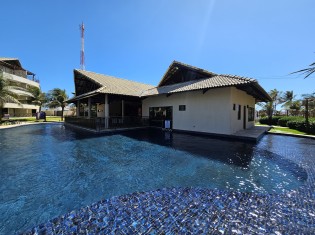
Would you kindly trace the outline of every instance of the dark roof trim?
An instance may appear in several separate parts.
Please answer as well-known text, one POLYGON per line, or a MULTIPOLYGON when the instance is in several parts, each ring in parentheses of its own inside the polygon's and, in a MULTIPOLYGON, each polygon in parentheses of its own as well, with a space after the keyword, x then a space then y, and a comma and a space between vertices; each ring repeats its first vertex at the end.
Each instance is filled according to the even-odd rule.
POLYGON ((211 77, 217 75, 214 73, 209 71, 196 67, 174 60, 169 67, 163 76, 161 80, 158 85, 158 87, 163 86, 171 77, 175 71, 181 68, 185 68, 191 71, 193 71, 197 73, 205 75, 203 76, 206 77, 211 77))

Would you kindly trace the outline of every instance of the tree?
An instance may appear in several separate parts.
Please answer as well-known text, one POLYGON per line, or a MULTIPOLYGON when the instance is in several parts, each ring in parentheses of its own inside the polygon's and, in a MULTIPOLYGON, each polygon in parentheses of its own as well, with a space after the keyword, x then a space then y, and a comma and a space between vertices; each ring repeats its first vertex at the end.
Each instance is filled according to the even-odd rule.
POLYGON ((14 89, 19 90, 20 88, 9 84, 8 80, 4 79, 4 77, 2 73, 0 73, 0 122, 2 119, 2 111, 4 103, 10 102, 13 103, 22 104, 17 100, 18 95, 13 91, 14 89))
POLYGON ((311 64, 310 63, 309 68, 304 69, 293 72, 292 74, 296 73, 300 73, 305 75, 304 79, 305 78, 306 78, 313 74, 315 71, 315 62, 311 64))
POLYGON ((275 112, 276 114, 276 106, 282 102, 281 97, 282 92, 278 91, 277 89, 273 89, 268 93, 272 100, 266 103, 258 103, 258 105, 262 107, 262 108, 266 113, 269 118, 269 125, 273 124, 272 123, 272 117, 275 112))
POLYGON ((302 102, 302 104, 305 108, 305 121, 308 126, 309 109, 310 110, 314 109, 315 101, 315 91, 314 93, 308 94, 304 94, 301 96, 305 99, 302 102))
POLYGON ((296 101, 293 101, 290 107, 289 107, 291 111, 291 114, 295 116, 296 116, 298 115, 300 110, 301 110, 302 102, 303 101, 298 100, 294 100, 296 101))
POLYGON ((36 87, 31 87, 27 90, 34 96, 31 99, 32 103, 35 105, 39 106, 39 112, 41 112, 41 108, 43 104, 47 102, 47 99, 46 94, 41 91, 40 88, 36 87))
POLYGON ((288 116, 291 105, 292 107, 294 97, 296 96, 293 95, 293 91, 287 91, 282 95, 281 100, 281 102, 284 103, 282 106, 283 107, 286 109, 287 115, 288 116))
POLYGON ((58 88, 54 88, 54 89, 49 91, 47 95, 47 99, 48 101, 47 106, 50 108, 54 108, 61 107, 61 120, 63 120, 63 115, 64 109, 67 104, 66 102, 68 99, 68 95, 67 97, 66 91, 58 88))
POLYGON ((273 110, 273 114, 276 114, 277 110, 277 105, 282 103, 282 92, 281 92, 276 89, 274 89, 270 91, 269 94, 272 99, 273 110))

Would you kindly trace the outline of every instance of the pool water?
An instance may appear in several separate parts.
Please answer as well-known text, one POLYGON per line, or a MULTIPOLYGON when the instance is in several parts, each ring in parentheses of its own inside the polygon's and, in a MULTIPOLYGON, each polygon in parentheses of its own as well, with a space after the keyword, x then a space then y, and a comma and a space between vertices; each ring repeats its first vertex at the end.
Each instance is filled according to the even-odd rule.
POLYGON ((113 135, 98 136, 79 133, 67 128, 60 124, 47 124, 20 127, 11 129, 1 130, 0 150, 0 235, 24 230, 70 211, 103 199, 138 191, 146 191, 168 187, 201 187, 205 188, 244 191, 259 193, 280 193, 297 188, 304 184, 307 179, 307 172, 293 159, 289 159, 284 155, 268 150, 268 145, 275 144, 267 135, 258 145, 244 142, 223 140, 185 134, 165 132, 154 129, 135 130, 113 135))

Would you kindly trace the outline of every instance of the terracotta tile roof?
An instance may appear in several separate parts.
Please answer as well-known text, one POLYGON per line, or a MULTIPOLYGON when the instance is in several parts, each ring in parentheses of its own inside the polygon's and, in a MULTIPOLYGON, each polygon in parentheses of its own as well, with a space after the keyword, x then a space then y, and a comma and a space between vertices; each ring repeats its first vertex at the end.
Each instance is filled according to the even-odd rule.
MULTIPOLYGON (((189 91, 204 90, 215 88, 229 87, 233 86, 246 92, 256 98, 257 102, 270 100, 270 96, 266 92, 258 83, 255 79, 232 75, 216 74, 205 70, 201 70, 195 67, 189 66, 189 69, 198 70, 199 74, 207 76, 207 77, 180 83, 155 87, 154 86, 132 81, 127 80, 110 76, 82 70, 75 70, 75 73, 78 73, 91 80, 100 86, 91 91, 73 98, 70 100, 75 100, 79 98, 88 97, 100 93, 123 95, 131 96, 144 97, 165 94, 170 94, 189 91)), ((188 66, 185 64, 180 64, 176 61, 172 64, 175 65, 188 66)), ((162 81, 166 80, 164 75, 162 81)))
POLYGON ((15 60, 20 60, 17 58, 10 58, 4 57, 0 57, 0 61, 4 61, 15 60))
POLYGON ((153 88, 154 86, 137 82, 132 81, 124 79, 118 78, 112 76, 104 75, 92 72, 81 70, 75 70, 83 75, 88 78, 99 84, 102 88, 97 89, 97 93, 117 94, 122 95, 134 96, 138 96, 139 97, 141 93, 145 90, 153 88))
POLYGON ((253 79, 241 77, 240 76, 228 75, 214 75, 213 77, 200 79, 166 86, 152 88, 145 91, 140 95, 142 96, 146 96, 163 94, 167 94, 188 91, 206 89, 232 86, 241 85, 252 83, 257 83, 257 81, 253 79))

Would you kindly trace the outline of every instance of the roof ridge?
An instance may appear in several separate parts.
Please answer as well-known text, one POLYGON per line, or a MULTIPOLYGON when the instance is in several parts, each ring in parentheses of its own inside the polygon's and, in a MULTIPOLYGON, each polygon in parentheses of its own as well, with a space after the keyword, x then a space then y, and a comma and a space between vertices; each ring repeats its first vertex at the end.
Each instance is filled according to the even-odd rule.
POLYGON ((185 63, 178 61, 174 60, 172 64, 177 63, 184 66, 192 68, 198 70, 208 73, 215 75, 217 75, 217 74, 211 71, 198 67, 185 63))
POLYGON ((238 75, 224 74, 216 74, 219 76, 223 76, 231 78, 235 78, 244 80, 246 81, 257 82, 257 81, 256 79, 243 76, 238 75))
POLYGON ((0 60, 20 60, 18 58, 4 57, 0 57, 0 60))
POLYGON ((92 73, 97 75, 104 76, 116 79, 118 79, 131 82, 133 83, 137 83, 150 86, 154 86, 153 85, 140 82, 127 79, 113 76, 111 75, 103 74, 91 71, 84 70, 78 69, 74 69, 77 71, 81 73, 84 72, 92 73))

